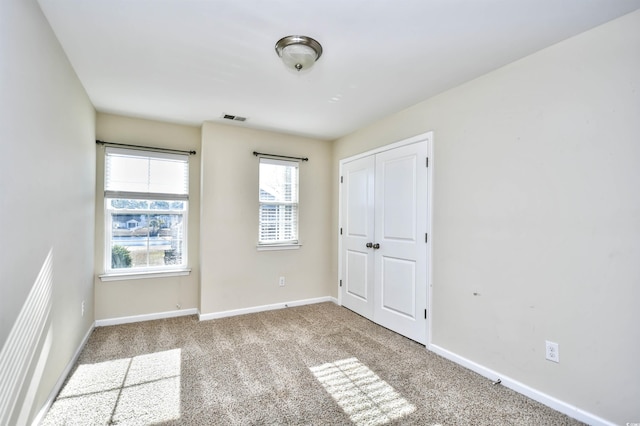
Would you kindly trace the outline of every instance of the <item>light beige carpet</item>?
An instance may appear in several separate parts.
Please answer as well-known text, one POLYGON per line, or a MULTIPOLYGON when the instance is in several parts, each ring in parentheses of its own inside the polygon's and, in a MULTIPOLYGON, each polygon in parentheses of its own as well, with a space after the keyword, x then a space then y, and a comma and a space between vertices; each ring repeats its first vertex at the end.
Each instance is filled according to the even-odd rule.
POLYGON ((44 425, 153 424, 220 425, 376 425, 389 424, 442 425, 576 425, 580 423, 427 351, 423 346, 378 326, 346 309, 330 303, 318 304, 201 322, 194 316, 99 328, 93 332, 75 367, 44 421, 44 425))

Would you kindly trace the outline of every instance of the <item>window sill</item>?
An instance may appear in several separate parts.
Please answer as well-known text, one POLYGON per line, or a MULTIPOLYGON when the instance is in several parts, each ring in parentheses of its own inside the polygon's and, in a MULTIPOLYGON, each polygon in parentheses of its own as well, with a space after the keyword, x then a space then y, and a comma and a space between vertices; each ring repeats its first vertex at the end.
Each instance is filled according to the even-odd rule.
POLYGON ((180 269, 163 271, 127 272, 129 273, 111 273, 98 275, 101 281, 105 282, 114 281, 133 280, 138 279, 159 278, 181 276, 185 276, 190 274, 191 270, 189 267, 184 269, 180 269))
POLYGON ((269 251, 290 250, 296 250, 300 248, 302 244, 275 244, 271 245, 257 245, 257 251, 269 251))

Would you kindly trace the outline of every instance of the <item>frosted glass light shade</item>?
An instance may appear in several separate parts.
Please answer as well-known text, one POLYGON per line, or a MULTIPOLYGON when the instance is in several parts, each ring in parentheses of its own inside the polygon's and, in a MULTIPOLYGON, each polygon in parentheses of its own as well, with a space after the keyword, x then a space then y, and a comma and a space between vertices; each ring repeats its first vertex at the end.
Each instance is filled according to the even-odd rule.
POLYGON ((315 40, 305 36, 287 36, 277 42, 275 48, 277 53, 282 59, 286 66, 298 71, 310 68, 322 54, 322 46, 315 40))
POLYGON ((282 59, 286 66, 300 70, 308 68, 313 65, 317 57, 316 52, 310 47, 303 45, 291 45, 285 47, 282 51, 282 59))

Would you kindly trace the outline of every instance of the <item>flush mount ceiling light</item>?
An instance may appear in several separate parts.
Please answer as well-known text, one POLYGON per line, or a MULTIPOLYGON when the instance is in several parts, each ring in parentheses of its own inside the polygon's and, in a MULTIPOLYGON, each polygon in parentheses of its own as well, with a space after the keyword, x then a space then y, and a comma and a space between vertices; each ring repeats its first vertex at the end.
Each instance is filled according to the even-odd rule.
POLYGON ((281 57, 285 65, 290 68, 294 69, 298 71, 309 68, 321 57, 323 49, 319 42, 307 36, 292 35, 281 38, 275 45, 275 49, 279 57, 281 57))

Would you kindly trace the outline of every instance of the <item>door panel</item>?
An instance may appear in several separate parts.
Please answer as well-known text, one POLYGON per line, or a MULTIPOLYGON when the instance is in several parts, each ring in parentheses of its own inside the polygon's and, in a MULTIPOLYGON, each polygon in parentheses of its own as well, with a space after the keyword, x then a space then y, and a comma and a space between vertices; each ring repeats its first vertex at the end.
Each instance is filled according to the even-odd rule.
POLYGON ((370 211, 371 203, 369 199, 369 190, 371 174, 371 170, 367 168, 360 169, 356 163, 356 170, 347 172, 347 178, 346 185, 349 196, 347 208, 346 223, 346 227, 347 235, 354 237, 366 237, 370 235, 370 229, 372 224, 373 216, 370 211))
POLYGON ((374 269, 374 257, 372 249, 366 247, 367 243, 373 242, 374 224, 374 157, 367 157, 343 164, 343 180, 341 205, 342 213, 342 250, 344 275, 341 298, 344 306, 370 319, 373 315, 374 269))
POLYGON ((370 254, 349 250, 346 253, 345 269, 346 283, 344 283, 346 292, 351 296, 359 298, 366 303, 370 288, 369 282, 371 277, 368 276, 369 265, 368 265, 370 254))
POLYGON ((426 249, 425 236, 427 224, 427 169, 425 163, 427 152, 426 142, 420 142, 380 153, 376 155, 375 175, 376 188, 375 193, 375 235, 380 247, 375 253, 374 293, 380 296, 375 300, 373 321, 421 343, 426 343, 426 321, 424 317, 427 293, 426 249))
POLYGON ((382 257, 381 297, 381 309, 391 311, 395 314, 403 316, 412 319, 416 317, 416 307, 414 298, 416 286, 416 262, 387 257, 382 257))
POLYGON ((416 163, 414 156, 407 156, 389 160, 383 163, 384 180, 381 182, 384 201, 381 214, 384 222, 382 227, 384 240, 404 240, 415 243, 416 223, 416 211, 415 207, 416 201, 416 163), (404 206, 402 209, 397 206, 404 206))

